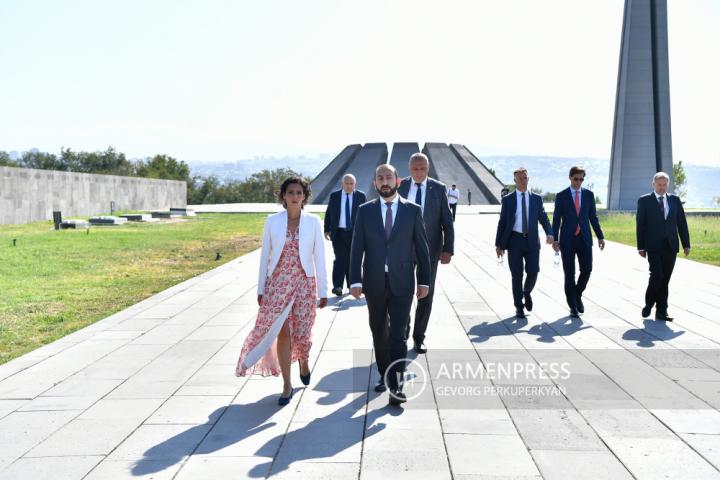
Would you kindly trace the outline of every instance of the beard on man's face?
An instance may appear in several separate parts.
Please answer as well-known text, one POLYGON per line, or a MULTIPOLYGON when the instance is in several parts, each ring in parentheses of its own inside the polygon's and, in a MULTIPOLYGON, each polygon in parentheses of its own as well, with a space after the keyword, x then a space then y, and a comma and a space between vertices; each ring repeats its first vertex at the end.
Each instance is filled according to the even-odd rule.
POLYGON ((379 194, 382 198, 389 198, 394 196, 398 188, 397 186, 389 186, 385 185, 378 188, 376 184, 376 189, 379 194))

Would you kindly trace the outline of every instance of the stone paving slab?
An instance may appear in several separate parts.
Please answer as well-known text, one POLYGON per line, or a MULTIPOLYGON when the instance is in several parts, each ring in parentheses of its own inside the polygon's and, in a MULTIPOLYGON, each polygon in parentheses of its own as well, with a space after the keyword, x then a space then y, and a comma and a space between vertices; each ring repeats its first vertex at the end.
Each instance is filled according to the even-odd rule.
POLYGON ((332 297, 329 306, 317 313, 310 359, 312 382, 301 389, 296 365, 292 365, 296 392, 289 406, 278 408, 279 378, 234 377, 236 359, 255 316, 258 250, 180 284, 53 343, 0 366, 0 479, 247 478, 415 479, 720 478, 720 269, 679 258, 671 286, 670 309, 677 321, 666 324, 640 318, 648 265, 632 248, 610 242, 603 253, 595 249, 594 268, 585 299, 586 311, 581 320, 569 319, 564 301, 562 269, 553 265, 553 254, 547 246, 541 251, 541 273, 533 296, 535 307, 526 320, 514 319, 508 267, 495 260, 493 244, 497 215, 479 208, 458 211, 456 255, 450 265, 440 267, 432 318, 427 335, 428 354, 419 356, 411 352, 407 392, 415 397, 401 408, 387 406, 387 395, 372 391, 377 378, 364 300, 332 297), (570 368, 568 377, 552 376, 556 363, 570 368), (522 366, 521 372, 502 376, 501 365, 522 366))

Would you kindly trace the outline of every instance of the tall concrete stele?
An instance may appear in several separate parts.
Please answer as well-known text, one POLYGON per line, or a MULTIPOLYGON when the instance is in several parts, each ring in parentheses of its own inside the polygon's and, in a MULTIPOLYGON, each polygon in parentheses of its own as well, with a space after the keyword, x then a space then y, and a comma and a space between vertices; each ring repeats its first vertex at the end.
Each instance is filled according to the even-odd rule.
POLYGON ((671 179, 669 192, 674 190, 672 170, 673 166, 670 112, 668 50, 667 0, 625 0, 625 5, 618 78, 608 195, 608 208, 614 210, 636 210, 638 196, 651 191, 651 177, 658 171, 667 172, 671 179))

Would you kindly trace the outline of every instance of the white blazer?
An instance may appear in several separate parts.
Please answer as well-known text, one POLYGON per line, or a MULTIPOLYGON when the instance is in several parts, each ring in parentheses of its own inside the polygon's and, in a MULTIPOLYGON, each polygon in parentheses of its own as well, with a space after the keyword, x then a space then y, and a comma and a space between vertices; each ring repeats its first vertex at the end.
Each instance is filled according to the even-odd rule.
MULTIPOLYGON (((300 259, 303 269, 308 277, 316 276, 318 298, 327 298, 327 288, 323 226, 321 219, 316 215, 302 211, 299 224, 299 251, 300 259)), ((268 216, 265 223, 262 246, 257 290, 258 296, 263 294, 266 278, 271 276, 280 258, 286 240, 287 220, 287 211, 284 210, 278 213, 268 216)))

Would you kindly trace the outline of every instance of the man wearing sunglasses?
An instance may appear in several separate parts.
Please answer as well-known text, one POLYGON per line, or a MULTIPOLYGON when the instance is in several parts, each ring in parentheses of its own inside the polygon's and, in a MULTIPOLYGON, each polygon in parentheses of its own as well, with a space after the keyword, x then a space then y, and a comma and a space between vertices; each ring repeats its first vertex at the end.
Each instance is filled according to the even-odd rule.
POLYGON ((578 318, 579 313, 584 313, 584 305, 582 301, 582 295, 587 285, 592 269, 592 247, 593 243, 590 225, 594 231, 601 251, 605 246, 604 236, 596 213, 595 196, 592 191, 582 188, 586 173, 585 169, 581 166, 573 166, 569 171, 570 186, 557 194, 555 201, 552 229, 557 235, 557 239, 553 244, 553 250, 561 252, 564 274, 564 288, 571 317, 578 318), (580 272, 576 281, 575 274, 575 260, 577 256, 580 272))

